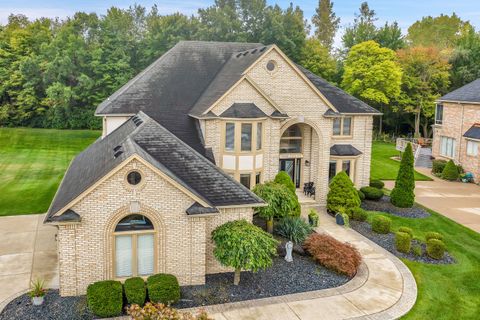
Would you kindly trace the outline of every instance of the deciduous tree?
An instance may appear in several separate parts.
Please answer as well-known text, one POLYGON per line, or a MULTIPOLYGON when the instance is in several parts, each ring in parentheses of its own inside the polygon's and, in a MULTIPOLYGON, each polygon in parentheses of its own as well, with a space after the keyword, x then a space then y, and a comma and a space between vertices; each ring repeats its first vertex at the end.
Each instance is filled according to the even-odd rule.
POLYGON ((317 9, 316 7, 316 12, 312 19, 312 21, 316 28, 315 31, 315 36, 319 41, 323 47, 324 47, 329 51, 331 51, 334 40, 335 35, 339 27, 340 22, 340 18, 336 16, 335 12, 333 10, 333 5, 334 3, 329 0, 320 0, 317 9))

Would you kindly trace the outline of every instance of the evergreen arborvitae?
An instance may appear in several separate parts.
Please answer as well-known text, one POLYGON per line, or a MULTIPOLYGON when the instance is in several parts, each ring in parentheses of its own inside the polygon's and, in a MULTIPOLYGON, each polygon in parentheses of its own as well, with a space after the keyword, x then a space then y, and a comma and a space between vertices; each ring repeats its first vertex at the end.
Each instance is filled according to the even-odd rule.
POLYGON ((329 186, 329 192, 327 196, 327 210, 334 213, 338 212, 340 208, 347 209, 352 208, 359 207, 361 202, 357 191, 354 186, 354 185, 346 173, 342 171, 335 176, 332 180, 329 186))
POLYGON ((402 158, 395 184, 395 186, 391 193, 391 203, 398 207, 405 208, 412 207, 414 203, 415 197, 414 190, 415 186, 414 173, 414 159, 412 147, 410 142, 405 149, 402 158))
POLYGON ((448 180, 452 181, 456 181, 458 179, 459 175, 458 168, 453 161, 454 160, 449 160, 449 161, 444 168, 442 172, 442 178, 448 180))

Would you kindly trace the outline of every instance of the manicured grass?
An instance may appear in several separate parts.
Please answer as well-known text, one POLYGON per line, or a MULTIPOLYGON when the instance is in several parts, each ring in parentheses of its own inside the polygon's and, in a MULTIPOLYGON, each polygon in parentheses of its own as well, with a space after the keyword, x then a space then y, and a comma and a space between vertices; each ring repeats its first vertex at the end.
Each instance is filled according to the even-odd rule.
MULTIPOLYGON (((480 234, 473 231, 427 208, 431 216, 424 219, 415 219, 403 218, 388 214, 383 214, 392 219, 392 231, 395 232, 399 227, 404 226, 412 228, 414 233, 414 238, 425 241, 425 232, 434 231, 443 234, 445 243, 450 254, 458 261, 454 265, 434 265, 402 259, 414 275, 418 289, 418 295, 416 303, 412 310, 401 319, 478 319, 480 312, 480 234)), ((378 213, 369 212, 369 221, 378 213)))
MULTIPOLYGON (((391 157, 400 155, 399 153, 395 148, 395 144, 386 142, 374 141, 372 147, 371 172, 371 179, 390 180, 395 180, 399 169, 400 162, 390 159, 391 157)), ((416 171, 415 174, 415 180, 432 180, 431 178, 420 173, 416 171)))
POLYGON ((46 212, 66 169, 73 157, 85 148, 101 135, 100 131, 35 129, 27 128, 0 128, 0 216, 46 212))

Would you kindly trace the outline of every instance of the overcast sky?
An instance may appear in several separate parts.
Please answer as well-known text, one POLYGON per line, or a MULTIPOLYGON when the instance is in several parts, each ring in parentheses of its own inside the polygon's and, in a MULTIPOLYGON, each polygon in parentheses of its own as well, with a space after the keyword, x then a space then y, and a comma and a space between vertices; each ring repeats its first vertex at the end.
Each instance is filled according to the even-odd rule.
MULTIPOLYGON (((121 0, 117 1, 105 0, 43 0, 39 1, 27 0, 0 0, 0 23, 5 23, 9 14, 14 13, 22 13, 31 18, 46 17, 58 17, 63 18, 72 14, 77 11, 94 12, 104 14, 109 7, 114 6, 125 8, 135 3, 148 7, 156 3, 161 13, 167 14, 178 11, 187 14, 195 14, 198 8, 203 8, 212 4, 214 0, 165 0, 161 1, 141 0, 121 0)), ((480 0, 401 0, 368 0, 370 7, 376 11, 380 23, 387 21, 397 21, 405 33, 409 25, 427 15, 437 16, 442 13, 446 14, 457 13, 462 19, 468 20, 480 30, 480 0)), ((341 19, 341 29, 353 21, 354 14, 358 9, 362 1, 358 0, 336 0, 334 4, 334 10, 341 19)), ((301 7, 304 12, 306 18, 310 19, 313 15, 318 4, 318 0, 266 0, 270 4, 278 4, 283 8, 287 7, 290 2, 301 7)), ((342 29, 337 36, 338 45, 342 29)))

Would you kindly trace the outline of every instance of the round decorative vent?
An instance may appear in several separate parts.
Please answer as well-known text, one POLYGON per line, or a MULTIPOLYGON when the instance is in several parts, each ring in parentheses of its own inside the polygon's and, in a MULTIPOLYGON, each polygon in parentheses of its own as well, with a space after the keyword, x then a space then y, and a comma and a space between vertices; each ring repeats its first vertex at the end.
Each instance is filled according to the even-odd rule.
POLYGON ((127 176, 127 182, 131 185, 137 185, 141 182, 142 178, 141 174, 137 171, 131 171, 127 176))
POLYGON ((266 65, 267 70, 271 72, 273 72, 276 68, 277 67, 277 63, 273 60, 269 60, 266 65))

